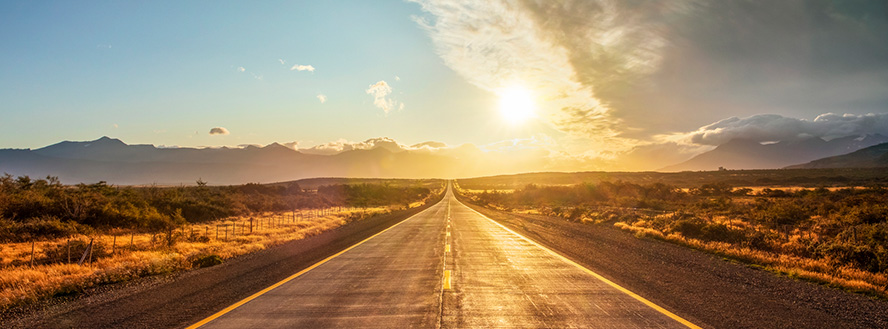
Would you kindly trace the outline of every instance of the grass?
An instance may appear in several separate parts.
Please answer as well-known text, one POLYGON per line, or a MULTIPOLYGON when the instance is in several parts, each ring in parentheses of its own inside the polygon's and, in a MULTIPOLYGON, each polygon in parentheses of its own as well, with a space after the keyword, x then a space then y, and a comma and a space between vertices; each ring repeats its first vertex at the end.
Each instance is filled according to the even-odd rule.
POLYGON ((130 280, 141 277, 188 270, 200 266, 194 263, 208 256, 217 256, 223 260, 264 249, 289 241, 301 239, 344 225, 348 221, 390 211, 388 206, 362 209, 326 209, 317 216, 312 216, 309 212, 277 214, 268 213, 254 216, 252 234, 249 229, 250 218, 230 218, 209 223, 189 226, 161 234, 141 234, 124 232, 73 239, 59 239, 34 243, 35 266, 30 266, 32 243, 7 243, 0 246, 0 310, 54 296, 73 294, 93 286, 130 280), (80 252, 71 255, 73 263, 67 263, 67 252, 61 258, 49 259, 44 255, 51 250, 65 250, 71 241, 86 243, 93 238, 96 245, 92 261, 79 265, 80 252))
POLYGON ((796 279, 804 280, 881 298, 888 298, 888 277, 880 273, 872 273, 847 266, 837 267, 822 259, 814 259, 768 252, 749 248, 723 242, 707 241, 685 237, 678 233, 668 233, 648 227, 645 221, 638 221, 631 224, 623 222, 616 222, 614 226, 633 233, 638 237, 649 237, 694 248, 744 263, 759 266, 763 269, 796 279))

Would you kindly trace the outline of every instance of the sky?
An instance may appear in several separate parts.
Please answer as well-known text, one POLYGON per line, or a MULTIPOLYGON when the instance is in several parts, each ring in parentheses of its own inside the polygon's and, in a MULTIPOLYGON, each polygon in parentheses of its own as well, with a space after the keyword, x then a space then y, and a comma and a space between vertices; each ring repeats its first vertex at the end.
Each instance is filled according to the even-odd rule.
POLYGON ((552 168, 571 170, 649 170, 677 162, 737 137, 765 142, 810 137, 830 138, 888 132, 888 5, 883 1, 603 1, 554 1, 382 0, 378 1, 264 1, 258 2, 176 1, 126 2, 7 1, 0 4, 0 148, 37 148, 64 140, 91 140, 107 135, 134 144, 192 147, 280 143, 311 152, 332 152, 392 140, 405 146, 432 141, 437 149, 469 144, 485 150, 510 149, 546 154, 552 168))

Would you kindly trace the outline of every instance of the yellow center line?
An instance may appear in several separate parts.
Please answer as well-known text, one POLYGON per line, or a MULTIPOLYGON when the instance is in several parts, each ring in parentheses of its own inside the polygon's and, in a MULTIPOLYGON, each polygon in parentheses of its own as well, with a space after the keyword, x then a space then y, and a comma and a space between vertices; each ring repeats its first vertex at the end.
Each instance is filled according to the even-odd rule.
POLYGON ((445 252, 450 252, 451 250, 451 246, 450 244, 446 244, 445 247, 445 252))
POLYGON ((446 237, 450 237, 451 235, 451 233, 450 232, 446 232, 446 237))
POLYGON ((198 328, 245 304, 274 289, 292 280, 346 252, 370 240, 419 215, 429 210, 427 209, 421 212, 407 218, 349 247, 310 266, 274 284, 248 297, 243 299, 208 317, 196 323, 185 328, 190 329, 198 328))
POLYGON ((450 290, 451 288, 451 272, 450 270, 446 270, 444 271, 443 288, 445 290, 450 290))
POLYGON ((477 214, 502 228, 507 231, 540 248, 560 259, 579 268, 597 279, 622 292, 650 307, 664 315, 690 328, 697 329, 702 328, 652 302, 617 284, 607 279, 595 272, 540 244, 512 230, 469 207, 464 205, 464 206, 477 214))

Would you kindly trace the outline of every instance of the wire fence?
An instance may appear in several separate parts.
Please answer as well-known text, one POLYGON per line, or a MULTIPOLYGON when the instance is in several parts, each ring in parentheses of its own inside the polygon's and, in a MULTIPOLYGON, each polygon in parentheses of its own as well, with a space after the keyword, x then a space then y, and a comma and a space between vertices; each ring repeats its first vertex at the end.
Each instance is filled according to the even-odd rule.
POLYGON ((346 220, 361 219, 373 209, 348 207, 333 207, 314 209, 300 209, 288 212, 257 214, 253 216, 228 218, 206 223, 191 223, 164 231, 145 232, 129 229, 109 229, 104 234, 76 235, 64 239, 46 240, 36 240, 28 242, 0 244, 0 268, 54 264, 90 264, 101 258, 141 251, 154 251, 168 249, 177 243, 184 242, 200 243, 225 242, 260 234, 270 234, 274 232, 309 224, 319 218, 336 215, 346 220))

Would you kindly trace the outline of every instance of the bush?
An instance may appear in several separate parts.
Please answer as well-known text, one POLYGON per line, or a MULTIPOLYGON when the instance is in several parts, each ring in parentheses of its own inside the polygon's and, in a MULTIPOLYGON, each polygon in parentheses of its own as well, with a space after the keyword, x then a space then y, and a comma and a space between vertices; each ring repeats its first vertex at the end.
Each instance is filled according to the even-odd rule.
POLYGON ((68 237, 77 234, 88 234, 94 232, 90 227, 71 221, 67 221, 63 222, 55 217, 39 217, 41 218, 31 219, 24 222, 15 222, 10 220, 0 219, 0 242, 24 242, 43 239, 52 239, 68 237))
POLYGON ((224 263, 221 257, 217 255, 213 254, 208 255, 204 255, 196 257, 192 262, 192 266, 196 268, 203 268, 218 265, 224 263))
MULTIPOLYGON (((89 245, 89 241, 79 240, 70 240, 68 243, 60 244, 53 248, 48 249, 43 252, 45 257, 40 260, 41 263, 47 263, 68 262, 68 257, 69 247, 70 245, 70 256, 72 263, 77 263, 83 255, 89 245)), ((95 261, 100 258, 111 256, 110 252, 105 245, 98 241, 94 241, 92 249, 92 260, 95 261)), ((83 262, 86 263, 89 259, 89 255, 87 255, 87 259, 83 262)))

